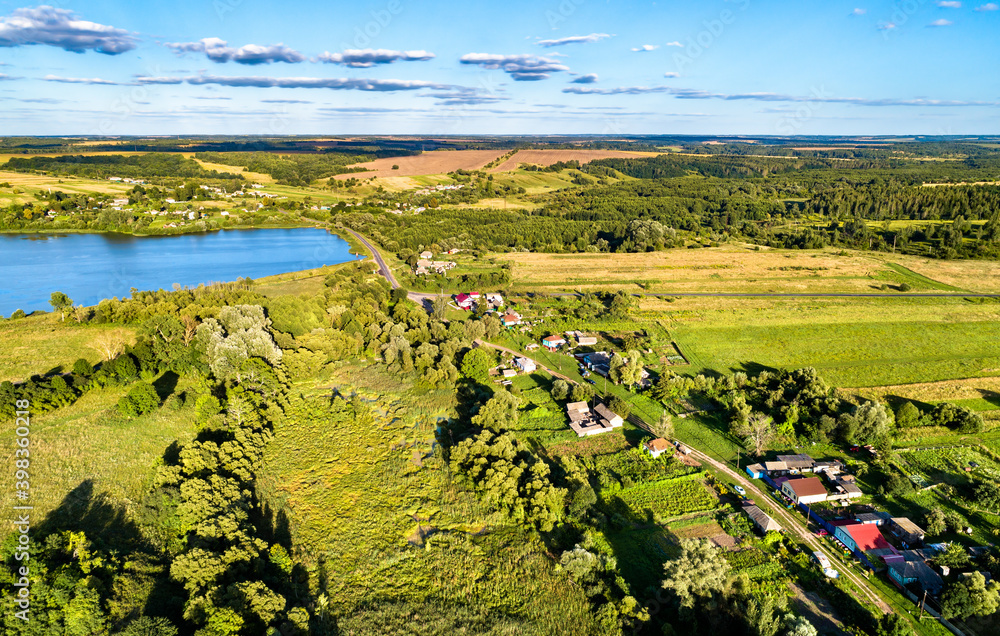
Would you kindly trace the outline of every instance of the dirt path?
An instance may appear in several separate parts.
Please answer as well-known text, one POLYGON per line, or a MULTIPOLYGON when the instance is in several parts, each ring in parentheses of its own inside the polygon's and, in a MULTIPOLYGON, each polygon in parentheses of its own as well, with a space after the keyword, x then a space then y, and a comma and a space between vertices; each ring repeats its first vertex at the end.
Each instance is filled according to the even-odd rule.
POLYGON ((483 346, 504 352, 508 352, 517 357, 524 357, 533 361, 538 368, 544 370, 553 376, 567 381, 571 384, 577 384, 574 380, 560 373, 549 368, 535 360, 531 359, 523 353, 504 347, 479 340, 475 340, 474 343, 477 347, 483 346))
MULTIPOLYGON (((814 536, 807 528, 803 528, 798 519, 784 508, 776 504, 772 506, 776 516, 786 531, 796 535, 813 551, 819 551, 830 557, 834 556, 832 550, 825 544, 814 536)), ((751 481, 722 463, 695 449, 685 443, 699 460, 707 463, 717 470, 735 480, 750 493, 754 493, 763 501, 773 502, 767 494, 762 491, 751 481)), ((840 574, 858 587, 872 603, 884 613, 888 613, 893 610, 875 593, 870 590, 865 580, 846 568, 840 568, 840 574)))

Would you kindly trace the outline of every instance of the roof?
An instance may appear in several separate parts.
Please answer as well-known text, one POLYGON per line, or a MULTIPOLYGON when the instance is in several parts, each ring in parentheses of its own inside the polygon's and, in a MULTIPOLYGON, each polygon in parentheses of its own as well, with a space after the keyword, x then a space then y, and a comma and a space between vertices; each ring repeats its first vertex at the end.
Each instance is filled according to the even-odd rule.
POLYGON ((620 417, 619 415, 611 411, 606 405, 602 404, 598 404, 593 410, 602 417, 610 421, 620 417))
POLYGON ((818 477, 809 477, 807 478, 791 479, 786 483, 798 497, 821 495, 828 495, 827 491, 818 477))
POLYGON ((888 564, 888 567, 894 570, 900 575, 904 582, 908 580, 916 580, 920 585, 922 589, 933 589, 940 588, 943 583, 941 577, 922 561, 911 561, 895 562, 888 564))
POLYGON ((926 533, 909 518, 901 517, 893 517, 890 521, 906 534, 911 534, 923 536, 926 533))
POLYGON ((565 342, 565 339, 560 336, 556 335, 552 335, 542 338, 543 342, 565 342))
POLYGON ((784 462, 776 461, 765 461, 764 464, 766 470, 771 471, 782 470, 786 470, 787 466, 784 462))
POLYGON ((755 505, 743 506, 743 511, 763 532, 774 531, 781 531, 780 525, 755 505))
POLYGON ((843 526, 843 530, 848 533, 857 545, 857 549, 864 552, 870 550, 877 549, 892 548, 891 544, 885 539, 877 526, 869 524, 855 524, 843 526))
POLYGON ((520 320, 520 316, 514 313, 508 313, 503 316, 503 320, 506 321, 511 321, 515 322, 520 320))
POLYGON ((520 357, 516 359, 516 364, 522 367, 530 366, 534 367, 536 366, 533 360, 525 357, 520 357))
POLYGON ((860 522, 876 522, 887 519, 891 517, 889 513, 878 511, 880 512, 871 512, 859 513, 854 517, 860 522))
POLYGON ((645 446, 651 451, 662 452, 670 448, 671 447, 670 443, 665 440, 661 438, 656 438, 645 442, 645 446))
POLYGON ((587 412, 589 411, 589 407, 587 402, 575 402, 573 403, 568 403, 566 407, 568 411, 576 411, 587 412))
POLYGON ((803 454, 797 454, 793 455, 778 455, 776 459, 780 462, 784 462, 788 468, 795 468, 799 469, 804 468, 810 468, 815 465, 816 462, 810 456, 803 454))
POLYGON ((746 467, 747 470, 756 473, 761 473, 764 471, 764 467, 758 463, 756 464, 752 464, 746 467))
POLYGON ((597 344, 597 338, 592 336, 583 336, 578 338, 578 342, 582 345, 593 345, 597 344))

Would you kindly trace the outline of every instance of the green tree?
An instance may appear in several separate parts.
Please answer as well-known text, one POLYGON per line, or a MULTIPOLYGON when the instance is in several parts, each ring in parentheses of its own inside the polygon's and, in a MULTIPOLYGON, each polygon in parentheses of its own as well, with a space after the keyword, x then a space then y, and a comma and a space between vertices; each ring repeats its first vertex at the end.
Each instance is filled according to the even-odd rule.
POLYGON ((50 297, 50 304, 54 309, 55 311, 59 311, 61 315, 61 320, 64 321, 66 310, 72 308, 73 302, 64 292, 53 292, 50 297))
POLYGON ((160 617, 155 618, 146 616, 142 616, 130 622, 126 628, 119 632, 115 632, 115 636, 177 636, 178 630, 168 619, 160 617))
POLYGON ((486 403, 481 406, 475 416, 471 420, 474 425, 497 432, 514 427, 518 421, 521 399, 505 390, 499 390, 486 403))
POLYGON ((577 384, 573 386, 570 399, 574 402, 589 402, 594 396, 594 390, 592 386, 588 384, 577 384))
POLYGON ((899 427, 904 428, 914 427, 919 425, 921 416, 921 412, 912 402, 907 400, 902 402, 896 411, 896 422, 899 427))
POLYGON ((668 411, 664 410, 657 422, 651 425, 651 429, 653 434, 660 438, 667 440, 671 439, 674 434, 674 424, 672 414, 668 411))
POLYGON ((944 512, 939 508, 934 508, 927 512, 924 519, 927 533, 932 536, 942 535, 946 530, 946 518, 944 512))
POLYGON ((490 380, 489 371, 496 366, 496 355, 493 349, 482 347, 477 347, 467 352, 462 359, 461 368, 462 375, 468 378, 484 384, 488 384, 490 380))
POLYGON ((570 389, 569 384, 564 380, 558 379, 553 382, 551 389, 551 397, 555 400, 560 401, 565 400, 569 393, 570 389))
POLYGON ((907 621, 900 615, 891 612, 879 618, 876 627, 876 636, 913 636, 913 631, 907 621))
POLYGON ((725 588, 727 577, 730 567, 721 550, 714 548, 709 541, 688 539, 681 542, 682 554, 676 558, 667 562, 664 566, 664 579, 661 587, 675 593, 681 601, 681 607, 692 608, 696 599, 709 597, 725 588))
POLYGON ((973 615, 986 616, 993 614, 1000 606, 1000 585, 995 581, 986 582, 985 577, 979 572, 973 572, 963 580, 956 581, 945 588, 941 598, 942 616, 947 619, 955 617, 963 619, 973 615))
POLYGON ((781 626, 781 617, 776 611, 774 598, 768 594, 761 598, 750 598, 745 609, 745 616, 753 636, 776 636, 781 626))
POLYGON ((983 481, 976 485, 974 493, 976 502, 981 508, 987 511, 994 512, 1000 510, 1000 484, 990 481, 983 481))
POLYGON ((145 382, 139 382, 124 396, 119 400, 118 405, 120 412, 130 417, 135 417, 149 413, 157 409, 160 403, 158 394, 153 386, 145 382))

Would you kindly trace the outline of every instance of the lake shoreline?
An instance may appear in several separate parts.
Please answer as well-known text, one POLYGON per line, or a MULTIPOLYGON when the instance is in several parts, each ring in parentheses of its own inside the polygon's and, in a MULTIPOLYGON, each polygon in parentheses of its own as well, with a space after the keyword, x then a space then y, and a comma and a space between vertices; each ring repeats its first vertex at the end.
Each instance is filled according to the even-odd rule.
POLYGON ((88 307, 104 298, 123 297, 132 288, 149 290, 166 289, 178 284, 188 287, 217 282, 291 274, 322 267, 362 261, 370 258, 368 250, 348 232, 326 225, 279 227, 230 228, 174 235, 140 235, 117 232, 8 231, 0 233, 0 243, 4 243, 5 263, 0 268, 9 284, 0 293, 1 316, 22 308, 28 313, 47 309, 49 291, 61 291, 88 307), (148 242, 142 239, 172 237, 173 241, 148 242), (65 272, 59 278, 51 278, 50 271, 65 272))

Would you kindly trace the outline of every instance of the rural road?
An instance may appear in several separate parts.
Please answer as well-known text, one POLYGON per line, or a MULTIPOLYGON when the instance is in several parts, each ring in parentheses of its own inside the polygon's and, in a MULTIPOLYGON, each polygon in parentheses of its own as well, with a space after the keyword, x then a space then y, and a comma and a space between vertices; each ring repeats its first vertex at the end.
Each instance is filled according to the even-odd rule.
POLYGON ((551 375, 567 381, 571 384, 577 384, 571 378, 549 368, 544 365, 520 352, 514 350, 477 339, 473 344, 478 347, 486 347, 501 351, 510 353, 516 357, 524 357, 530 360, 536 364, 537 368, 541 369, 547 372, 551 375))
POLYGON ((378 273, 387 279, 393 289, 399 288, 400 286, 391 271, 389 267, 378 250, 363 236, 351 229, 344 228, 371 251, 374 258, 379 267, 378 273))
MULTIPOLYGON (((746 477, 684 442, 691 449, 694 456, 739 483, 749 492, 755 493, 763 501, 768 501, 782 524, 789 532, 793 532, 811 549, 831 556, 835 556, 830 548, 812 534, 807 528, 800 525, 799 519, 775 502, 746 477)), ((728 297, 760 297, 771 298, 794 297, 903 298, 1000 297, 1000 294, 911 294, 905 293, 887 294, 865 293, 791 293, 787 294, 767 293, 690 293, 653 293, 644 295, 653 296, 728 297)), ((874 605, 886 613, 893 611, 880 597, 869 589, 868 582, 846 568, 841 568, 839 573, 857 586, 874 605)), ((379 273, 389 281, 393 288, 400 287, 380 253, 369 241, 353 230, 347 230, 371 251, 379 267, 379 273)), ((525 358, 524 353, 476 339, 475 345, 488 347, 525 358)), ((412 292, 407 295, 418 304, 446 294, 419 293, 412 292)), ((575 383, 572 379, 533 360, 537 367, 556 377, 575 383)), ((562 293, 561 296, 578 295, 574 293, 562 293)))
MULTIPOLYGON (((779 504, 775 502, 765 493, 758 489, 756 485, 744 476, 724 464, 693 448, 687 442, 681 442, 692 450, 692 454, 699 460, 709 464, 718 471, 725 474, 739 483, 750 493, 756 494, 762 501, 766 501, 771 505, 783 527, 790 532, 794 532, 812 551, 820 551, 829 557, 834 556, 832 550, 807 529, 802 527, 798 519, 779 504)), ((893 610, 876 594, 869 589, 867 582, 845 567, 839 569, 840 574, 852 582, 884 613, 888 613, 893 610)))
MULTIPOLYGON (((865 293, 859 292, 795 293, 735 292, 652 292, 654 293, 632 294, 633 296, 678 297, 791 298, 1000 298, 1000 294, 974 293, 865 293)), ((379 267, 378 273, 387 279, 394 289, 400 286, 379 251, 365 238, 353 230, 344 228, 371 251, 379 267)), ((410 292, 407 297, 420 304, 440 296, 451 296, 451 294, 420 293, 410 292)), ((575 292, 558 292, 547 295, 559 297, 568 296, 580 296, 575 292)))

